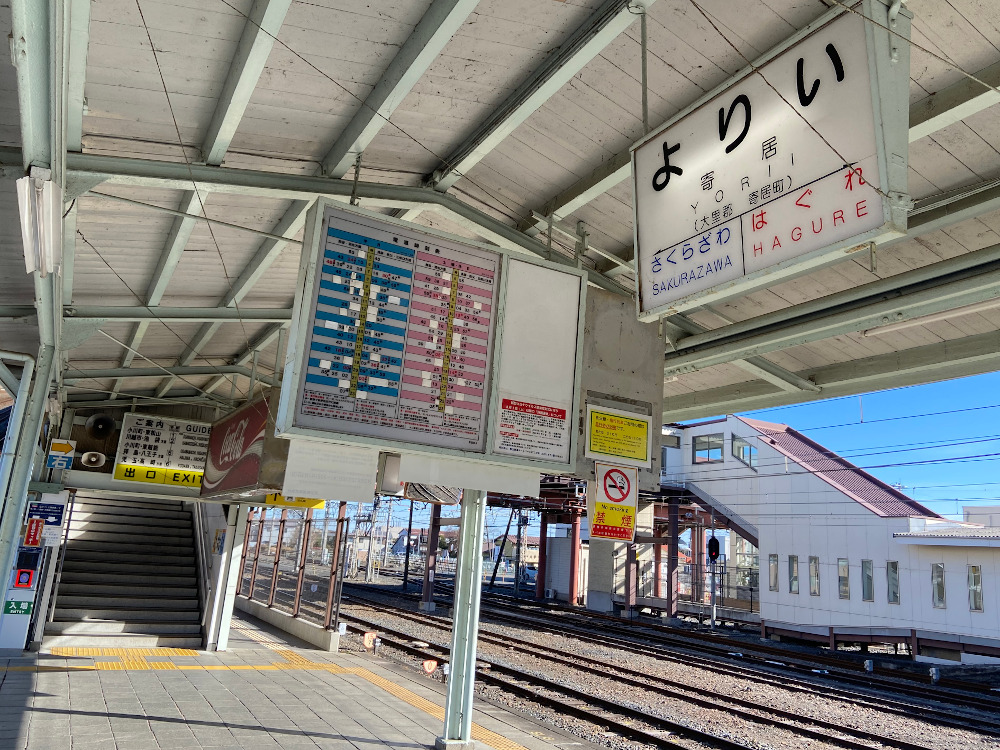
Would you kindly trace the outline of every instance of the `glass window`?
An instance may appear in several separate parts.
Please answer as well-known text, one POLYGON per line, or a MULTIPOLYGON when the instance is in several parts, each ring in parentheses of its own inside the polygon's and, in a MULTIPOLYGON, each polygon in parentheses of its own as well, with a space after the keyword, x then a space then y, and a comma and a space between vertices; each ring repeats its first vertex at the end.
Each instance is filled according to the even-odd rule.
POLYGON ((697 464, 702 463, 719 462, 723 462, 724 434, 714 434, 710 435, 695 436, 692 443, 693 449, 693 463, 697 464))
POLYGON ((982 585, 981 566, 975 565, 968 565, 969 606, 971 612, 983 612, 983 598, 982 585))
POLYGON ((757 468, 757 447, 745 440, 734 435, 732 438, 732 455, 743 463, 752 468, 757 468))
POLYGON ((932 566, 932 603, 934 608, 946 608, 945 585, 945 572, 943 563, 934 563, 932 566))
POLYGON ((769 575, 769 591, 778 591, 779 584, 778 581, 778 554, 770 554, 768 559, 769 575))
POLYGON ((680 444, 681 440, 680 435, 674 434, 665 434, 661 436, 661 443, 664 448, 680 448, 680 444))
POLYGON ((843 558, 839 558, 837 563, 838 567, 838 584, 839 598, 850 600, 849 568, 849 563, 847 559, 843 558))
POLYGON ((790 555, 788 559, 789 591, 789 593, 798 594, 799 590, 798 565, 798 557, 790 555))
POLYGON ((862 560, 861 565, 862 587, 862 595, 863 601, 870 602, 874 601, 873 568, 873 560, 862 560))
POLYGON ((820 579, 819 558, 812 555, 809 559, 809 587, 811 596, 820 596, 820 579))
POLYGON ((900 604, 900 598, 899 575, 898 561, 888 561, 886 570, 887 574, 887 601, 891 604, 900 604))

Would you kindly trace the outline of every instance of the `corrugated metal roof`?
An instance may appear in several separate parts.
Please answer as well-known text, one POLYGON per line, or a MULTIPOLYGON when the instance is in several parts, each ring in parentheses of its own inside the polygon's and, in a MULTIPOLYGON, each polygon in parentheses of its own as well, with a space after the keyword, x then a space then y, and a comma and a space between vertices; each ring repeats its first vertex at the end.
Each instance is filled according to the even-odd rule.
POLYGON ((767 422, 737 416, 736 418, 759 432, 772 447, 881 517, 921 517, 940 518, 939 515, 831 451, 816 443, 787 425, 767 422))
POLYGON ((931 538, 954 539, 1000 539, 1000 527, 959 527, 944 529, 894 533, 893 538, 931 538))

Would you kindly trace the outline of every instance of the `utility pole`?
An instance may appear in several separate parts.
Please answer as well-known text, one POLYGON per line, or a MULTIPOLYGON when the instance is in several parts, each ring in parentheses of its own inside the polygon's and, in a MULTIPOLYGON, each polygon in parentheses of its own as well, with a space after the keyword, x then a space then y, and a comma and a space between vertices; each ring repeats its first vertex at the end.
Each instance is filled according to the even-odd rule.
POLYGON ((360 541, 360 525, 363 508, 363 504, 359 501, 355 518, 353 545, 353 563, 349 568, 356 574, 360 567, 359 545, 360 541))

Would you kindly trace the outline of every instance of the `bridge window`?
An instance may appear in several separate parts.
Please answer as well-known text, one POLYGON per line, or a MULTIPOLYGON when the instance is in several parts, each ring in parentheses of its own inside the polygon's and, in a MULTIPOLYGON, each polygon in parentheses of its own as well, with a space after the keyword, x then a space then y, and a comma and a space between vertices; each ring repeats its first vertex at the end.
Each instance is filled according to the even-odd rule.
POLYGON ((945 580, 945 572, 943 563, 934 563, 932 566, 932 603, 934 608, 946 609, 945 580))
POLYGON ((861 565, 862 587, 862 595, 863 601, 870 602, 874 601, 873 560, 862 560, 861 565))
POLYGON ((789 592, 789 593, 798 594, 799 590, 798 563, 798 556, 790 555, 788 559, 789 592))
POLYGON ((839 598, 849 600, 850 596, 849 567, 849 560, 844 558, 838 558, 838 584, 839 598))
POLYGON ((770 554, 768 559, 769 575, 769 591, 778 591, 779 586, 778 579, 779 575, 778 568, 778 554, 770 554))
POLYGON ((811 596, 820 596, 820 573, 819 558, 815 556, 809 556, 809 587, 811 596))
MULTIPOLYGON (((887 561, 887 584, 888 592, 887 599, 890 604, 900 604, 899 573, 898 561, 887 561)), ((942 575, 943 573, 943 565, 942 567, 942 575)))
POLYGON ((732 455, 739 460, 751 468, 756 469, 758 461, 757 456, 757 447, 742 438, 733 435, 732 440, 732 455))
POLYGON ((977 612, 983 612, 983 598, 982 585, 981 566, 975 565, 968 565, 968 578, 969 600, 970 611, 977 612))
POLYGON ((692 444, 693 450, 693 464, 709 463, 723 462, 724 442, 724 434, 718 434, 694 436, 692 444))

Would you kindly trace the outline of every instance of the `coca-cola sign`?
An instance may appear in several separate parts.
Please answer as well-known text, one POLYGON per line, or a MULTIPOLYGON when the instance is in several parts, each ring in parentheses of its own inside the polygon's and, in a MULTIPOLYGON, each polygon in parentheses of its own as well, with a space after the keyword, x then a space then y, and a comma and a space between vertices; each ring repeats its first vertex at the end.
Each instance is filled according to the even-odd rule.
POLYGON ((256 489, 259 484, 263 453, 268 421, 268 401, 264 398, 242 407, 213 425, 209 447, 208 458, 202 483, 202 495, 215 495, 247 489, 256 489))

